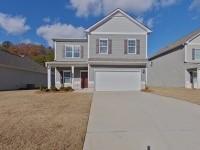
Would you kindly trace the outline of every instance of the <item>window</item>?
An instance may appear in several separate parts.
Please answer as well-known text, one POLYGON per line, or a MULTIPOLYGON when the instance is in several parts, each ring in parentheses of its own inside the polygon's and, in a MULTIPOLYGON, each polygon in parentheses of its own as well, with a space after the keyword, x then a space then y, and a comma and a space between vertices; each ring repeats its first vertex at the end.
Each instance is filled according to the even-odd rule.
POLYGON ((127 43, 128 45, 127 44, 128 50, 128 54, 136 54, 136 40, 134 39, 129 39, 127 43))
POLYGON ((196 60, 200 60, 200 49, 195 49, 194 59, 196 60))
POLYGON ((81 48, 79 45, 67 45, 65 49, 65 57, 70 58, 80 58, 80 54, 81 48))
POLYGON ((80 56, 80 46, 74 46, 74 56, 75 58, 79 58, 80 56))
POLYGON ((99 44, 99 53, 102 54, 108 54, 108 39, 100 39, 99 44))
POLYGON ((63 83, 71 83, 71 71, 63 71, 63 83))
POLYGON ((65 53, 65 57, 72 57, 73 55, 72 56, 73 47, 71 46, 66 46, 65 53))

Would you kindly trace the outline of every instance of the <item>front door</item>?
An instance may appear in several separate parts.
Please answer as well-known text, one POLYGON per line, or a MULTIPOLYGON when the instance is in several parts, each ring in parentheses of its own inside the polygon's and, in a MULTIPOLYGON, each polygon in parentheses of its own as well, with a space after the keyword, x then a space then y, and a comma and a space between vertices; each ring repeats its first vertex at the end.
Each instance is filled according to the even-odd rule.
POLYGON ((83 89, 84 88, 88 88, 88 72, 81 72, 81 88, 83 89))

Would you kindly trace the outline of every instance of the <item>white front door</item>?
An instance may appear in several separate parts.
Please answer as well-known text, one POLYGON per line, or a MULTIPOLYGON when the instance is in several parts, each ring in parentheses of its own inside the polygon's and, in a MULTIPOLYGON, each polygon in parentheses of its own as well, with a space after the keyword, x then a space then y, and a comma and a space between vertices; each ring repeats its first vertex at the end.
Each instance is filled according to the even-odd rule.
POLYGON ((141 72, 139 71, 96 71, 95 76, 95 87, 96 91, 137 91, 141 90, 141 72))

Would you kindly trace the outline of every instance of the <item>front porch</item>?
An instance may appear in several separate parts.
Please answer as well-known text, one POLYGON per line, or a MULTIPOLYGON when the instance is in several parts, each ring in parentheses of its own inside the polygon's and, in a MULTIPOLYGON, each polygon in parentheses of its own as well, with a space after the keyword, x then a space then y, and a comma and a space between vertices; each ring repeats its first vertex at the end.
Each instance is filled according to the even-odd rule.
POLYGON ((190 69, 186 69, 186 74, 185 87, 188 88, 196 89, 200 89, 200 68, 188 68, 190 69))
POLYGON ((47 68, 48 84, 48 89, 50 89, 55 86, 58 90, 59 89, 62 87, 71 87, 76 90, 79 89, 89 88, 88 87, 88 68, 87 64, 66 64, 56 64, 48 63, 46 64, 47 68), (51 73, 54 72, 55 76, 55 85, 52 84, 51 73))

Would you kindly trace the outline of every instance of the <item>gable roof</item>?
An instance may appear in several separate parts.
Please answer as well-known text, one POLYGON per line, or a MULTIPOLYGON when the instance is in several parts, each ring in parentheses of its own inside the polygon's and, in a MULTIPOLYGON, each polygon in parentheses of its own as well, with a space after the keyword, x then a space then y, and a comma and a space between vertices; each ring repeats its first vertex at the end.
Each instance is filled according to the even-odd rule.
POLYGON ((35 62, 29 58, 27 57, 22 57, 0 50, 0 68, 1 66, 1 65, 13 68, 20 69, 28 71, 42 73, 46 73, 46 68, 41 65, 35 62))
POLYGON ((131 21, 135 23, 147 32, 149 33, 152 32, 151 29, 150 29, 146 26, 140 22, 134 17, 134 18, 127 14, 126 12, 119 8, 116 9, 110 13, 105 17, 99 21, 98 22, 87 29, 84 31, 89 32, 90 32, 94 30, 111 19, 114 15, 120 12, 121 13, 131 21))
POLYGON ((186 46, 184 45, 187 44, 194 39, 200 35, 200 29, 199 29, 195 31, 190 33, 190 34, 187 35, 173 43, 159 50, 156 54, 151 57, 150 56, 150 60, 151 60, 164 55, 170 52, 175 50, 177 48, 182 46, 186 46))

